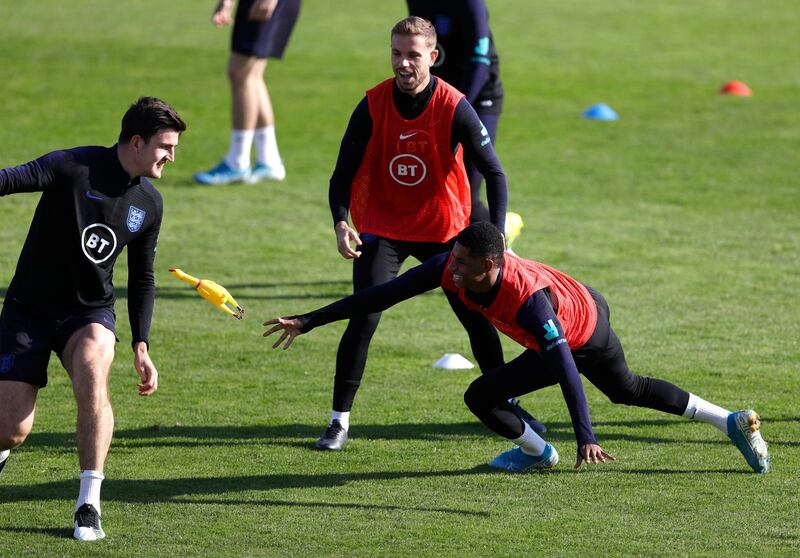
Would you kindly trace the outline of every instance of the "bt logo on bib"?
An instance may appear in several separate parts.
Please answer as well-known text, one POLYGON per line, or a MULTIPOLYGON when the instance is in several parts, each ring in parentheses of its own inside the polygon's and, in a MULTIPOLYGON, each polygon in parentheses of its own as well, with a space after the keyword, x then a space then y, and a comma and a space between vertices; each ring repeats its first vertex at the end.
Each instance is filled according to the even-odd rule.
POLYGON ((415 155, 409 154, 401 154, 396 156, 390 161, 389 166, 390 173, 393 179, 398 183, 404 186, 415 186, 422 182, 427 174, 427 170, 424 161, 415 155))
POLYGON ((433 151, 433 147, 429 133, 420 129, 412 129, 399 134, 396 149, 397 155, 392 158, 389 164, 390 174, 393 180, 403 186, 416 186, 424 180, 427 174, 427 169, 424 160, 431 158, 433 151))
POLYGON ((105 261, 113 255, 117 246, 117 241, 116 236, 112 229, 105 225, 97 223, 87 226, 83 231, 81 240, 83 252, 89 260, 95 263, 101 263, 105 261))

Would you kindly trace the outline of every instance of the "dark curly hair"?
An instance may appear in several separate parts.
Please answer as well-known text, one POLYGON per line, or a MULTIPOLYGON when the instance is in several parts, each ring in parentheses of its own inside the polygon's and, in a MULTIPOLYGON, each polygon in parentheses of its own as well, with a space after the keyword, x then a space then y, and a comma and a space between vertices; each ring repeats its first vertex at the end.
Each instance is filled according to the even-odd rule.
POLYGON ((502 264, 505 247, 505 243, 503 235, 493 224, 485 221, 480 221, 472 224, 460 232, 457 237, 457 242, 464 247, 467 248, 472 256, 490 258, 498 265, 502 264))

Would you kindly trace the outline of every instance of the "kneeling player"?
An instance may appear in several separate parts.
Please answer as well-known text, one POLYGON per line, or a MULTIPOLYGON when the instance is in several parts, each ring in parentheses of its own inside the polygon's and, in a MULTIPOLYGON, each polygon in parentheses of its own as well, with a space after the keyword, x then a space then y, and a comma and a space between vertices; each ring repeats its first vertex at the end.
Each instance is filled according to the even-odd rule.
POLYGON ((662 380, 638 376, 629 371, 620 342, 610 325, 608 305, 600 294, 563 273, 538 262, 522 259, 504 252, 503 236, 492 224, 478 221, 461 232, 451 253, 438 255, 390 282, 366 289, 313 312, 269 320, 263 325, 273 325, 264 336, 283 330, 274 346, 288 348, 296 336, 330 322, 385 309, 399 302, 437 287, 457 294, 468 307, 482 313, 501 331, 527 349, 516 359, 476 379, 465 393, 465 401, 473 413, 490 429, 515 443, 517 447, 496 457, 489 465, 512 472, 522 472, 554 467, 559 459, 556 450, 521 420, 503 406, 503 401, 558 383, 568 406, 578 445, 576 468, 583 462, 596 463, 615 459, 597 444, 579 374, 583 375, 614 402, 650 408, 712 424, 729 437, 756 473, 767 473, 770 469, 770 455, 759 431, 760 419, 753 410, 730 412, 662 380))

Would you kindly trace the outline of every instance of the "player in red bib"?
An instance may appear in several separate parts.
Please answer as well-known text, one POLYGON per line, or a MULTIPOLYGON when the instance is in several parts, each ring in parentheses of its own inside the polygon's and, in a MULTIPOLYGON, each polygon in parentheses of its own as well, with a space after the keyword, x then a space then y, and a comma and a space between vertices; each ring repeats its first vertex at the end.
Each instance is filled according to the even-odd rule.
MULTIPOLYGON (((391 33, 393 77, 370 89, 351 117, 330 183, 329 199, 339 252, 344 258, 353 259, 354 292, 396 278, 403 262, 410 256, 422 261, 450 249, 456 234, 470 222, 471 194, 463 159, 466 153, 486 178, 491 222, 503 229, 507 202, 507 181, 492 146, 489 134, 465 96, 439 78, 431 76, 430 69, 437 59, 435 28, 429 21, 411 16, 396 24, 391 33), (352 217, 353 229, 347 221, 352 217)), ((380 318, 380 312, 353 318, 344 333, 337 352, 332 411, 329 426, 314 446, 318 449, 341 450, 347 442, 351 408, 365 369, 369 345, 380 318)), ((447 298, 468 333, 474 357, 482 371, 490 370, 504 363, 498 332, 478 313, 469 310, 452 294, 447 298)), ((543 427, 511 401, 514 411, 541 431, 543 427)))
POLYGON ((382 311, 399 302, 440 286, 485 316, 500 330, 527 349, 517 358, 482 375, 471 384, 464 397, 469 409, 489 428, 518 446, 496 457, 489 465, 513 473, 553 468, 559 460, 557 451, 506 406, 507 400, 557 383, 561 387, 570 415, 577 442, 576 468, 583 462, 596 463, 615 459, 598 444, 593 431, 587 403, 579 375, 583 375, 614 402, 653 409, 709 423, 728 435, 756 473, 767 473, 770 468, 770 455, 759 431, 760 419, 753 410, 731 412, 662 380, 639 376, 629 371, 620 341, 610 326, 608 306, 602 295, 565 274, 538 262, 522 259, 504 252, 504 240, 498 229, 486 222, 477 222, 461 232, 451 252, 438 255, 391 281, 362 291, 310 313, 268 320, 265 336, 283 330, 274 346, 288 348, 296 336, 329 322, 371 312, 382 311))

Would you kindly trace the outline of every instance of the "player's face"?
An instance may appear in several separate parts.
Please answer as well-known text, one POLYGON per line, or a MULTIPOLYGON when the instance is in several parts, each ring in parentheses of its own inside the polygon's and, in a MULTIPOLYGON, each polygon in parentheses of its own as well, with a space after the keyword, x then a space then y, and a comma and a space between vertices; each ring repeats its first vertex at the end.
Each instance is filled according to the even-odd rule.
POLYGON ((492 261, 487 258, 483 258, 472 256, 468 249, 456 242, 451 252, 451 256, 448 264, 448 269, 453 275, 453 281, 456 287, 466 289, 477 292, 482 292, 487 290, 492 286, 489 277, 489 272, 493 266, 492 261))
POLYGON ((162 172, 164 165, 168 162, 174 162, 175 158, 175 149, 179 140, 179 132, 172 130, 160 130, 146 142, 139 136, 134 136, 132 140, 139 140, 134 144, 137 161, 140 176, 157 179, 161 177, 162 172))
POLYGON ((430 70, 439 54, 434 45, 429 45, 424 37, 417 35, 393 35, 391 39, 391 53, 392 67, 396 78, 396 82, 400 90, 411 95, 416 95, 426 87, 430 80, 430 70))

